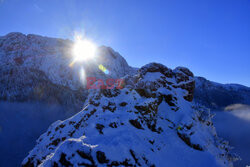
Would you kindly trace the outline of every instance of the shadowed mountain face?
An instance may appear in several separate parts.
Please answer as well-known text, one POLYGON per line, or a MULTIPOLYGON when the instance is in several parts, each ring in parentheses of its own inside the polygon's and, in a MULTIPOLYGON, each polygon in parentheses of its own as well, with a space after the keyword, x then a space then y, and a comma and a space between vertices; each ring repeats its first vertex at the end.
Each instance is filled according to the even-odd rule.
POLYGON ((241 85, 233 84, 222 84, 214 82, 207 80, 204 78, 200 77, 196 77, 195 79, 196 83, 195 93, 194 94, 194 98, 195 102, 196 102, 214 110, 214 109, 219 110, 219 109, 224 110, 224 108, 230 105, 235 104, 250 104, 250 88, 241 85))

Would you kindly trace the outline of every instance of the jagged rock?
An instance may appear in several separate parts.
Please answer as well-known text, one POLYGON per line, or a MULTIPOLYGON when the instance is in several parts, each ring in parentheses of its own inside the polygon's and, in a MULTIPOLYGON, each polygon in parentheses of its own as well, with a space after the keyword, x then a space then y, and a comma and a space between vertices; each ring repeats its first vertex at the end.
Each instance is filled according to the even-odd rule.
POLYGON ((129 121, 131 124, 132 125, 138 129, 144 129, 138 120, 129 120, 129 121))
POLYGON ((178 85, 175 86, 178 87, 179 87, 188 91, 188 94, 185 96, 183 97, 188 101, 192 101, 193 99, 195 86, 195 82, 193 78, 194 76, 192 72, 188 69, 184 67, 177 67, 174 71, 176 76, 178 85))
POLYGON ((140 69, 138 75, 127 76, 123 79, 129 78, 134 83, 126 86, 117 93, 117 89, 111 89, 107 92, 102 90, 91 90, 85 104, 85 108, 80 112, 74 116, 64 121, 60 121, 56 122, 49 127, 48 131, 39 138, 35 147, 23 161, 23 166, 31 165, 36 166, 52 166, 56 164, 59 166, 70 166, 72 165, 81 166, 164 166, 167 164, 170 166, 204 166, 208 164, 211 166, 232 166, 232 161, 238 158, 231 154, 228 145, 217 137, 215 130, 212 123, 209 111, 195 105, 191 101, 191 97, 187 99, 187 95, 193 95, 191 91, 185 87, 181 86, 193 82, 193 77, 191 72, 184 68, 179 68, 172 70, 160 64, 153 63, 145 66, 140 69), (147 92, 146 96, 137 89, 143 84, 144 87, 139 88, 147 92), (126 105, 120 105, 124 100, 126 98, 126 105), (202 162, 196 159, 202 159, 202 162))

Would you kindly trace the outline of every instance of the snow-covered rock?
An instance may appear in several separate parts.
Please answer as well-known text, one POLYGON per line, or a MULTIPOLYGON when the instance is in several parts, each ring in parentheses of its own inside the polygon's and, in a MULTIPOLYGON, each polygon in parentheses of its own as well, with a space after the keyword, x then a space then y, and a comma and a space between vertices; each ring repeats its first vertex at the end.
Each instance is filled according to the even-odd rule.
POLYGON ((186 68, 180 67, 172 70, 160 64, 155 63, 151 63, 139 69, 138 75, 127 75, 124 79, 126 84, 123 89, 99 89, 90 91, 83 110, 65 121, 57 121, 50 126, 46 133, 40 136, 35 147, 23 161, 23 166, 133 166, 191 166, 232 166, 232 161, 238 158, 229 153, 230 148, 227 143, 217 137, 215 129, 211 121, 211 116, 208 110, 195 105, 192 102, 194 86, 194 81, 193 74, 186 68))
POLYGON ((239 104, 243 104, 250 105, 250 88, 242 85, 234 84, 222 84, 210 81, 202 77, 195 77, 196 86, 195 88, 194 99, 196 102, 205 106, 212 109, 222 109, 222 110, 226 107, 230 105, 239 104))

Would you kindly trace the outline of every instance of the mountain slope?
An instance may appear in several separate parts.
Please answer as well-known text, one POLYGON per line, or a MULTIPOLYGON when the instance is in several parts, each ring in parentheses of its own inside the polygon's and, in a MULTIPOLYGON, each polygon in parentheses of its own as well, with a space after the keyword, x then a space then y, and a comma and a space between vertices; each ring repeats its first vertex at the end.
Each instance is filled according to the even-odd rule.
POLYGON ((85 104, 85 108, 80 112, 72 117, 64 121, 58 121, 51 125, 47 131, 37 141, 37 145, 29 154, 23 162, 23 166, 116 166, 120 165, 129 166, 163 166, 167 165, 172 166, 232 166, 232 161, 236 158, 229 152, 230 148, 227 144, 217 137, 215 130, 211 121, 211 116, 208 110, 203 109, 193 105, 192 101, 193 97, 194 81, 193 74, 188 69, 181 67, 172 70, 160 64, 153 63, 142 67, 137 75, 127 76, 124 79, 126 84, 123 89, 100 89, 91 91, 85 104))
POLYGON ((222 84, 210 81, 202 77, 195 77, 196 85, 194 96, 194 100, 198 103, 212 109, 223 109, 228 106, 234 104, 246 104, 250 105, 250 88, 245 86, 234 84, 222 84))
POLYGON ((73 59, 71 51, 72 51, 73 42, 69 40, 65 40, 45 37, 34 35, 25 35, 21 33, 10 33, 5 36, 0 37, 0 75, 2 76, 0 80, 0 100, 17 101, 43 101, 47 103, 58 103, 60 104, 81 107, 87 95, 87 91, 82 88, 85 88, 85 84, 82 80, 80 69, 84 69, 87 77, 107 78, 108 77, 118 78, 123 76, 126 74, 131 74, 136 72, 136 69, 129 66, 123 57, 109 47, 99 47, 97 52, 99 57, 95 60, 80 65, 76 63, 73 67, 69 66, 73 59), (102 65, 111 71, 108 76, 98 69, 98 65, 102 65))

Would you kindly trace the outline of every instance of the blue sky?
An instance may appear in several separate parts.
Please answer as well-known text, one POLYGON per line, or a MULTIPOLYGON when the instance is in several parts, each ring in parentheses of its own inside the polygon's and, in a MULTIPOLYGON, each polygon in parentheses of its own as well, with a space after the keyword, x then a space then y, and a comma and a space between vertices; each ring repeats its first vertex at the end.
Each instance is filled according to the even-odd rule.
POLYGON ((84 33, 86 37, 91 39, 100 45, 106 45, 110 46, 126 58, 129 64, 133 66, 139 67, 150 62, 159 62, 171 68, 178 66, 185 66, 191 69, 195 75, 203 76, 211 80, 223 83, 238 83, 250 86, 250 0, 138 0, 30 0, 0 0, 0 36, 15 31, 27 34, 37 34, 54 37, 67 38, 72 38, 75 31, 84 33))

